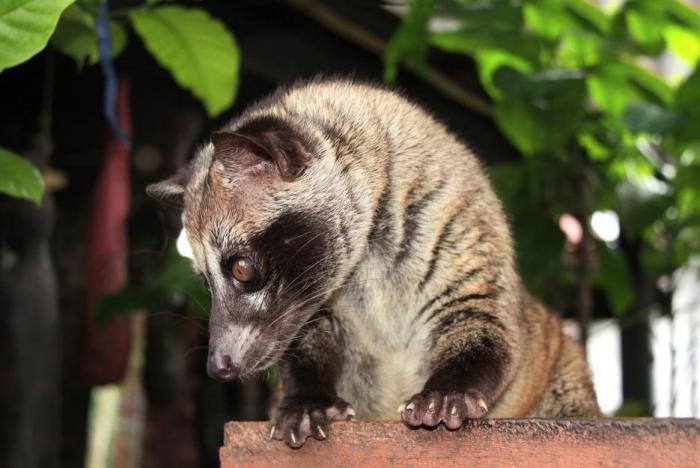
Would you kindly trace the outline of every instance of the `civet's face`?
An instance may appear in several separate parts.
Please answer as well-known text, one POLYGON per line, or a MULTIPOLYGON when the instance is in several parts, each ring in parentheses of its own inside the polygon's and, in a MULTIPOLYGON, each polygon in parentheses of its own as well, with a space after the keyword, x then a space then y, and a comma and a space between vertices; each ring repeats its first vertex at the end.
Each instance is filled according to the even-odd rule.
POLYGON ((331 215, 325 211, 320 186, 327 186, 322 169, 310 167, 309 160, 319 157, 313 153, 313 144, 304 140, 279 122, 262 120, 231 133, 217 133, 212 136, 212 144, 204 148, 187 173, 149 188, 150 195, 163 199, 163 195, 178 190, 169 184, 178 183, 182 186, 184 228, 193 252, 193 267, 204 277, 212 297, 210 324, 209 375, 224 382, 267 367, 278 359, 305 322, 314 314, 327 296, 329 285, 335 275, 334 266, 343 248, 331 215))

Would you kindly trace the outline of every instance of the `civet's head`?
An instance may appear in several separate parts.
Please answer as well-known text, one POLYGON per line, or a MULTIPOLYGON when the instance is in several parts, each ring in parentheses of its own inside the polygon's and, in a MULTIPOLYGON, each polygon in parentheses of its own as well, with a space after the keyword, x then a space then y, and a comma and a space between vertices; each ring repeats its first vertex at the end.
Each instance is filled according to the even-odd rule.
POLYGON ((339 259, 348 254, 346 220, 338 203, 346 197, 334 192, 333 178, 339 176, 330 145, 311 129, 276 116, 264 115, 237 122, 211 136, 211 142, 203 147, 189 166, 171 178, 148 187, 147 194, 163 203, 183 207, 182 219, 185 231, 193 252, 193 265, 206 281, 212 297, 208 370, 211 377, 225 381, 268 367, 280 357, 289 343, 328 297, 339 276, 339 259))

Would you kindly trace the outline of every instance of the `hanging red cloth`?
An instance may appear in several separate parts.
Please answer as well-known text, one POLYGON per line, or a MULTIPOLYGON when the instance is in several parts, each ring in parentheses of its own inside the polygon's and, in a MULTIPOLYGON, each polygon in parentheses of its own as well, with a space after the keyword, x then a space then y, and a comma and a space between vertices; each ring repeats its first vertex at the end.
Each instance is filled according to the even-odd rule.
MULTIPOLYGON (((85 380, 91 386, 119 382, 123 378, 126 367, 130 344, 128 319, 123 315, 114 316, 107 324, 99 323, 94 313, 95 306, 102 295, 118 291, 127 283, 127 222, 130 200, 129 150, 125 143, 110 129, 104 160, 93 194, 89 223, 89 248, 85 345, 83 359, 85 380)), ((132 134, 129 106, 129 85, 127 79, 121 78, 119 82, 116 109, 119 125, 128 135, 132 134)))

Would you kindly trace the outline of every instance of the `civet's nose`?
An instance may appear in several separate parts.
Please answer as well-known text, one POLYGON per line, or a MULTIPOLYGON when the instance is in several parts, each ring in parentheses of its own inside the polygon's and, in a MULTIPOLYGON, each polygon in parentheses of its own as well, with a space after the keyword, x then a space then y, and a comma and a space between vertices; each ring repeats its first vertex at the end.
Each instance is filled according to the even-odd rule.
POLYGON ((208 364, 208 372, 209 376, 220 382, 227 382, 236 378, 240 372, 240 367, 234 364, 230 355, 221 353, 221 352, 215 350, 210 353, 208 364))

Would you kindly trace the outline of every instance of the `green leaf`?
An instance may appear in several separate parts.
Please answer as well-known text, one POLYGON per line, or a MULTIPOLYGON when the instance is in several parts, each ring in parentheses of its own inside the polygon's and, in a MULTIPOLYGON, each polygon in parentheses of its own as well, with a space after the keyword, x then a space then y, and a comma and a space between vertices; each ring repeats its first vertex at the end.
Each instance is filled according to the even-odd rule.
POLYGON ((575 70, 548 70, 528 76, 522 74, 508 67, 501 67, 494 75, 493 81, 508 99, 497 102, 494 108, 494 117, 499 128, 519 150, 528 155, 555 150, 567 144, 582 124, 585 114, 584 100, 585 96, 585 84, 580 73, 575 70))
POLYGON ((700 66, 698 66, 679 87, 676 93, 675 99, 675 103, 678 108, 685 111, 691 115, 700 115, 700 66))
POLYGON ((673 202, 672 196, 666 194, 662 194, 650 191, 647 187, 633 182, 628 181, 619 184, 616 188, 617 208, 624 234, 631 239, 639 238, 645 229, 657 220, 661 219, 668 208, 673 202))
POLYGON ((550 207, 542 209, 549 203, 543 189, 542 168, 537 162, 540 158, 534 158, 519 164, 502 164, 492 167, 489 172, 495 189, 512 221, 518 265, 524 281, 529 289, 539 295, 551 295, 554 281, 561 285, 562 278, 561 261, 565 238, 555 222, 550 207))
POLYGON ((523 13, 527 27, 540 35, 554 39, 562 39, 562 33, 570 34, 591 33, 598 35, 607 32, 610 28, 610 20, 600 9, 583 0, 527 0, 523 6, 523 13))
POLYGON ((609 159, 612 153, 612 151, 593 134, 588 132, 580 132, 577 136, 578 143, 585 149, 589 157, 593 161, 604 161, 609 159))
POLYGON ((598 264, 593 277, 593 284, 605 291, 610 306, 614 315, 619 317, 625 314, 634 301, 635 297, 632 281, 629 271, 623 257, 619 251, 610 249, 605 244, 597 244, 598 260, 598 264))
POLYGON ((646 15, 639 11, 628 11, 625 18, 627 25, 628 31, 638 46, 642 48, 644 52, 653 55, 657 55, 663 51, 665 44, 663 34, 664 24, 659 22, 659 17, 655 15, 646 15))
POLYGON ((700 57, 700 35, 697 31, 693 31, 674 25, 670 25, 664 32, 666 40, 670 49, 679 57, 692 66, 695 65, 700 57))
POLYGON ((611 22, 609 17, 598 7, 586 0, 568 0, 565 4, 567 9, 578 21, 581 27, 598 33, 605 34, 609 33, 611 29, 611 22))
POLYGON ((663 105, 670 105, 673 100, 673 93, 670 87, 660 79, 647 71, 635 65, 619 62, 621 63, 608 63, 592 68, 587 76, 587 82, 588 90, 594 103, 603 111, 615 117, 620 117, 629 103, 647 101, 663 105))
POLYGON ((670 22, 688 30, 693 31, 697 34, 700 34, 700 14, 696 8, 686 5, 682 2, 677 0, 667 0, 667 13, 670 22))
POLYGON ((509 140, 523 153, 529 155, 547 150, 551 146, 548 140, 550 136, 548 128, 538 121, 537 110, 527 103, 523 101, 510 99, 497 102, 494 107, 494 117, 498 127, 509 140))
POLYGON ((476 53, 476 57, 477 67, 481 83, 492 98, 501 99, 503 95, 494 82, 494 75, 501 67, 508 67, 520 73, 526 74, 532 71, 532 66, 525 60, 504 50, 494 49, 496 50, 484 50, 476 53))
MULTIPOLYGON (((93 65, 98 62, 99 56, 95 26, 95 18, 76 4, 65 10, 52 37, 50 42, 52 46, 62 53, 69 56, 75 60, 79 69, 86 65, 93 65)), ((110 28, 112 43, 112 58, 116 57, 125 49, 127 37, 124 27, 115 21, 110 21, 110 28)))
POLYGON ((0 148, 0 193, 4 193, 14 197, 30 200, 39 205, 43 196, 44 188, 44 181, 38 169, 22 157, 4 148, 0 148))
POLYGON ((491 167, 489 170, 489 175, 494 187, 506 209, 509 213, 514 213, 518 212, 517 207, 522 199, 521 195, 525 182, 525 173, 522 165, 510 163, 503 163, 491 167))
POLYGON ((538 63, 547 42, 523 30, 494 30, 485 24, 464 27, 456 31, 431 34, 430 39, 431 44, 447 52, 472 54, 484 50, 504 50, 533 64, 538 63))
POLYGON ((527 27, 531 30, 545 37, 556 39, 560 39, 563 29, 568 29, 572 26, 570 17, 563 7, 562 2, 556 1, 533 1, 523 4, 523 13, 527 27))
POLYGON ((496 71, 493 77, 494 84, 507 96, 517 98, 535 99, 549 96, 553 96, 568 92, 570 88, 574 87, 578 88, 576 92, 582 96, 583 74, 580 70, 546 70, 530 75, 526 75, 516 70, 509 67, 502 67, 496 71))
POLYGON ((36 54, 43 50, 55 28, 61 14, 66 7, 75 0, 3 0, 0 4, 0 72, 10 67, 15 66, 29 59, 36 54))
POLYGON ((209 115, 213 117, 230 107, 233 102, 237 91, 240 62, 240 53, 233 37, 222 22, 209 16, 205 11, 198 9, 190 9, 177 6, 163 6, 156 8, 135 11, 129 15, 134 28, 156 60, 173 75, 178 84, 192 92, 204 105, 209 115))
POLYGON ((667 109, 655 104, 636 102, 628 104, 623 113, 622 120, 625 125, 631 132, 636 133, 666 134, 680 127, 684 122, 684 118, 683 114, 675 110, 667 109))
POLYGON ((152 311, 164 305, 186 305, 191 313, 202 315, 208 314, 211 303, 211 299, 202 282, 201 278, 193 272, 190 260, 179 255, 173 248, 168 253, 162 268, 153 280, 146 286, 142 287, 128 286, 115 293, 103 295, 98 302, 94 312, 100 321, 104 322, 119 314, 129 313, 139 309, 147 309, 152 311))
POLYGON ((675 101, 675 106, 683 112, 688 117, 684 126, 678 133, 679 138, 692 142, 698 140, 698 128, 700 128, 700 61, 697 67, 684 82, 679 87, 676 92, 675 101))
POLYGON ((522 8, 519 2, 514 2, 511 0, 490 0, 482 1, 446 0, 439 1, 439 10, 441 14, 458 19, 463 25, 474 24, 488 24, 490 28, 499 29, 518 29, 523 25, 522 8))
POLYGON ((412 0, 409 10, 399 27, 392 36, 386 48, 384 55, 384 81, 388 83, 394 82, 398 74, 398 65, 402 59, 411 65, 419 69, 423 66, 428 51, 427 34, 427 26, 432 14, 434 6, 434 0, 412 0))

